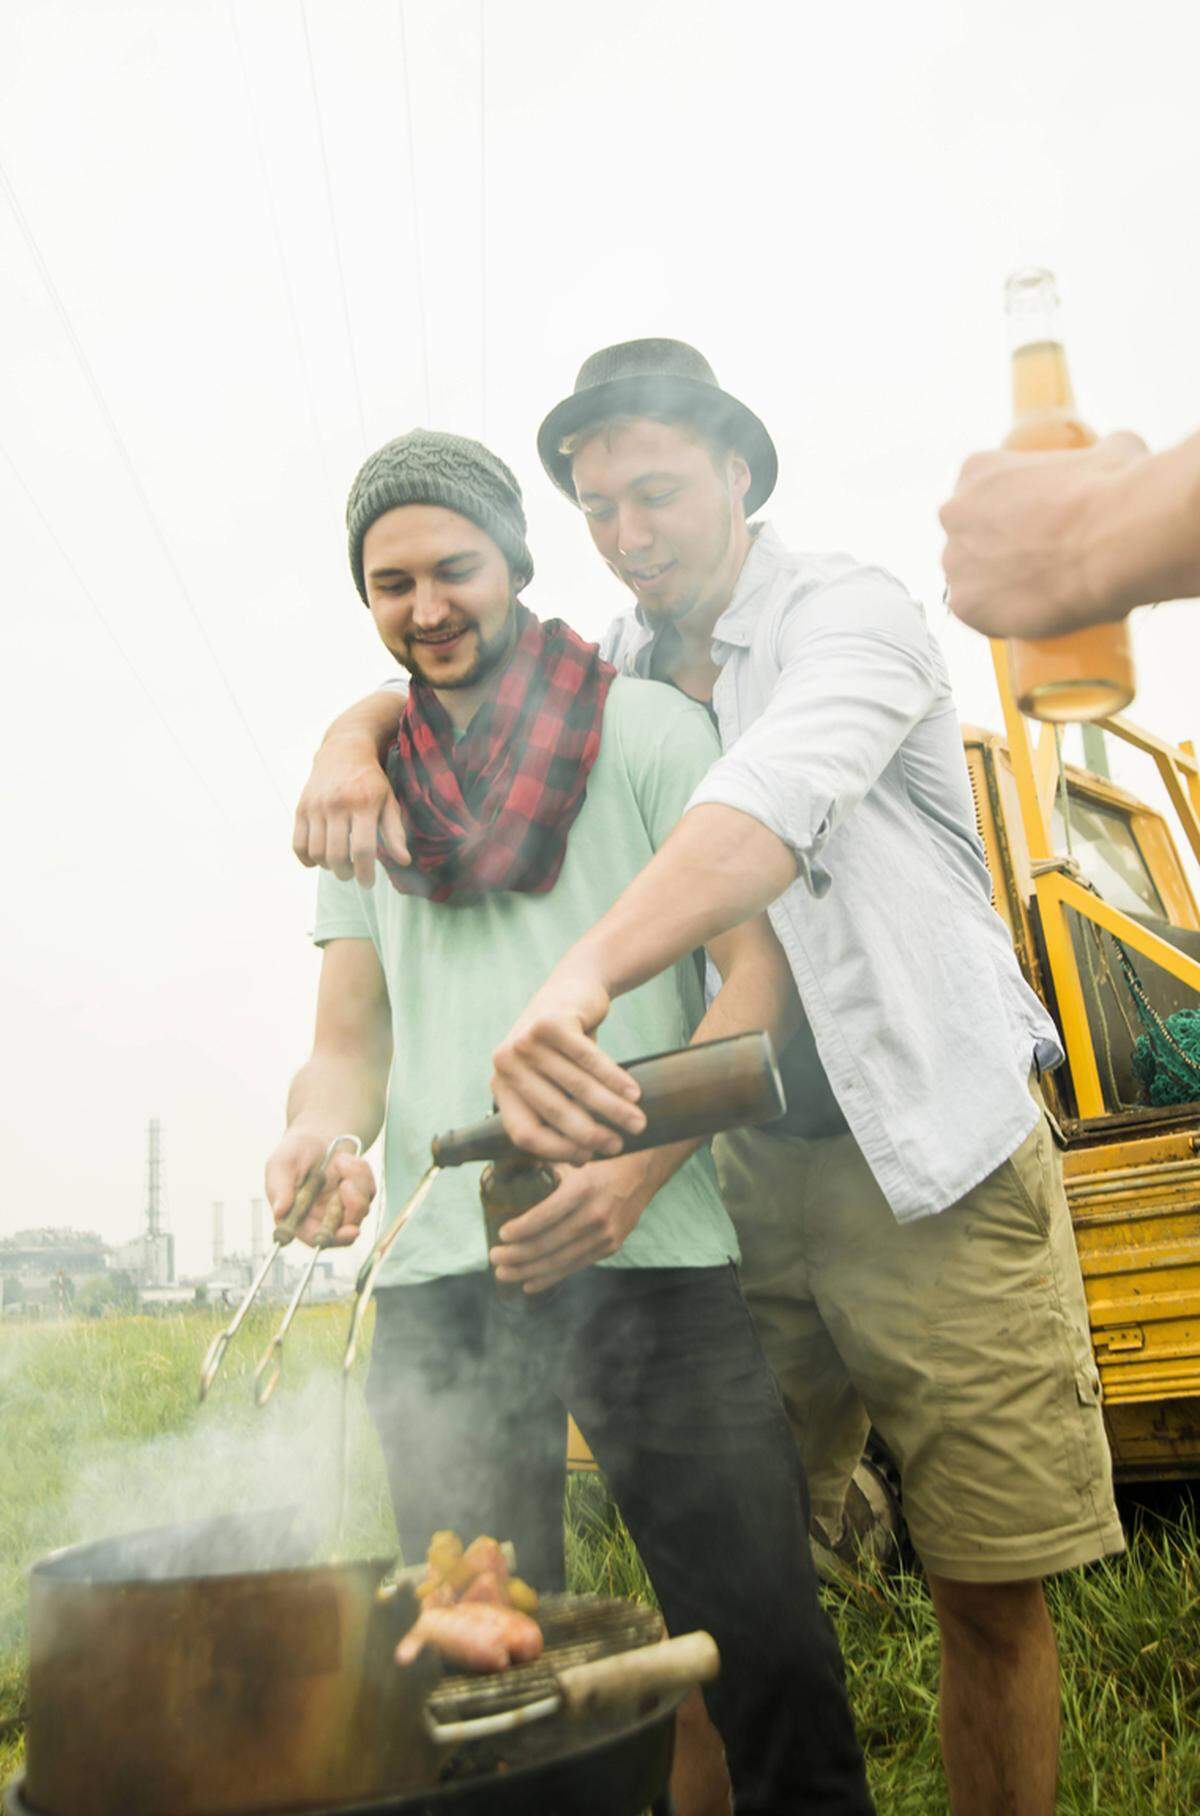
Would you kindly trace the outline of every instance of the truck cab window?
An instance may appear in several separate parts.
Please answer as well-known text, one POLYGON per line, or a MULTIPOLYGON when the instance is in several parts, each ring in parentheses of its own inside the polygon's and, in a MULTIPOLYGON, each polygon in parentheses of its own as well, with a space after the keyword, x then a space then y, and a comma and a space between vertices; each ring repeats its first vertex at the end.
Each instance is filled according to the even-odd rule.
MULTIPOLYGON (((1167 919, 1165 908, 1129 822, 1120 811, 1101 804, 1070 789, 1071 849, 1085 875, 1112 907, 1137 915, 1151 914, 1167 919)), ((1056 795, 1053 808, 1051 830, 1054 849, 1062 853, 1068 848, 1060 803, 1056 795)))

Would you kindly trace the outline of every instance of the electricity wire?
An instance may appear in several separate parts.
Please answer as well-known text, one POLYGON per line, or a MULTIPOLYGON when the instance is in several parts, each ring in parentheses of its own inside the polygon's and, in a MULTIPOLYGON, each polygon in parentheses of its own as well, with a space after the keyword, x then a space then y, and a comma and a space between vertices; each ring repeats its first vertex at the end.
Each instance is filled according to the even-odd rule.
POLYGON ((306 0, 299 0, 299 5, 324 183, 332 239, 339 282, 345 333, 353 381, 363 454, 367 450, 367 435, 362 391, 351 323, 346 278, 336 215, 323 121, 309 28, 306 0))
POLYGON ((187 584, 104 393, 4 165, 0 161, 0 183, 11 210, 113 442, 124 469, 143 508, 159 548, 231 704, 277 798, 290 817, 291 810, 277 782, 252 727, 204 625, 187 584))
POLYGON ((479 100, 480 116, 479 133, 480 155, 480 329, 481 437, 486 443, 487 431, 488 369, 488 255, 487 210, 488 205, 486 111, 486 52, 487 48, 485 8, 486 0, 479 0, 479 100))
POLYGON ((300 324, 298 305, 285 248, 279 215, 268 167, 263 136, 246 54, 237 15, 237 0, 229 0, 228 9, 230 24, 249 115, 258 164, 276 256, 282 280, 291 328, 301 374, 309 421, 325 484, 338 519, 341 513, 341 502, 331 474, 321 431, 300 324))
POLYGON ((428 320, 426 304, 423 243, 416 164, 414 121, 406 20, 405 0, 398 0, 398 16, 401 58, 403 72, 410 194, 415 249, 416 289, 421 330, 422 365, 426 427, 432 427, 432 398, 428 320))
POLYGON ((85 599, 92 609, 126 667, 185 764, 228 824, 229 817, 219 798, 163 710, 147 682, 129 654, 112 623, 89 587, 6 446, 0 442, 0 452, 46 534, 85 599))

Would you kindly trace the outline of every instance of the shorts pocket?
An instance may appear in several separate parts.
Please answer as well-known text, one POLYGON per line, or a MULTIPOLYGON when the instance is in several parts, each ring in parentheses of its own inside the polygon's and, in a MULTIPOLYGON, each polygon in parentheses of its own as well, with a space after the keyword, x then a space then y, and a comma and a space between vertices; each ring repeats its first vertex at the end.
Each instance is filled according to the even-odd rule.
POLYGON ((999 1170, 1008 1172, 1015 1185, 1019 1199, 1038 1234, 1044 1237, 1049 1233, 1055 1189, 1054 1171, 1055 1159, 1053 1141, 1044 1113, 1035 1127, 999 1170))
POLYGON ((937 1420, 928 1440, 922 1499, 931 1495, 962 1536, 983 1544, 1069 1528, 1080 1519, 1091 1478, 1093 1447, 1085 1430, 1090 1416, 1098 1419, 1098 1401, 1074 1352, 1072 1338, 1050 1281, 956 1311, 936 1321, 929 1333, 937 1420))

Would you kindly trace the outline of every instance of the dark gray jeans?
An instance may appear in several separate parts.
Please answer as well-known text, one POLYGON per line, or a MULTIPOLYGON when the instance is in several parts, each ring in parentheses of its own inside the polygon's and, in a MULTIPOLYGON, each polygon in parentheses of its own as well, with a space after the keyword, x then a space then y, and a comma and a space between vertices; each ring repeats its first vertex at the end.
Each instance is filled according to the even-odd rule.
POLYGON ((434 1529, 449 1526, 468 1539, 483 1531, 515 1542, 520 1573, 544 1591, 562 1587, 566 1408, 578 1422, 642 1555, 671 1633, 707 1629, 721 1650, 722 1672, 705 1697, 725 1745, 738 1816, 795 1816, 796 1812, 860 1813, 872 1810, 834 1635, 818 1602, 807 1540, 808 1496, 779 1396, 749 1318, 734 1269, 591 1269, 572 1277, 550 1297, 505 1305, 484 1273, 380 1291, 367 1395, 385 1453, 401 1544, 407 1561, 419 1559, 434 1529))

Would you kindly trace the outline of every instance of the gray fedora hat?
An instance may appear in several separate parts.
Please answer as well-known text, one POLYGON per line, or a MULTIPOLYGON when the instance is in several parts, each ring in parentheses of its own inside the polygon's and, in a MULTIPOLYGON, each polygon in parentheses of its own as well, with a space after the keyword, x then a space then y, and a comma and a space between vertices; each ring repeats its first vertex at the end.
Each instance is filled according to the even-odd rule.
POLYGON ((778 468, 776 449, 762 421, 743 404, 721 389, 708 362, 694 347, 674 339, 641 339, 610 346, 590 356, 580 369, 572 394, 550 411, 538 431, 537 446, 543 465, 558 488, 576 504, 570 457, 561 453, 563 440, 589 425, 616 416, 646 414, 680 417, 721 434, 748 461, 752 480, 744 502, 748 516, 760 507, 774 490, 778 468))

